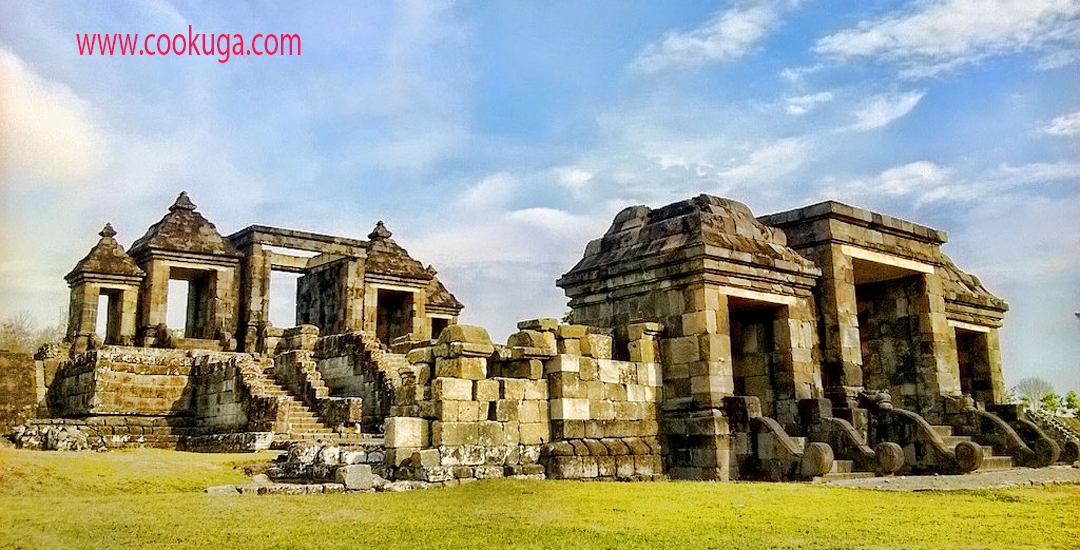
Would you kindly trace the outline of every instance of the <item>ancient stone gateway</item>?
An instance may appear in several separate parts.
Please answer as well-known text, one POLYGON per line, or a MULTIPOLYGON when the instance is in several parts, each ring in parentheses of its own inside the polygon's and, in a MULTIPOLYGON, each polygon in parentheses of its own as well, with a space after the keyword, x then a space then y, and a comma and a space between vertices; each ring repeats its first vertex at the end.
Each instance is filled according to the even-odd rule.
POLYGON ((570 298, 572 325, 545 318, 522 321, 505 344, 493 343, 483 328, 456 324, 462 306, 435 276, 435 271, 411 258, 380 221, 366 241, 254 225, 223 238, 183 193, 166 215, 125 253, 108 225, 98 243, 67 277, 73 295, 67 343, 38 353, 38 371, 49 373, 46 400, 52 418, 30 427, 40 430, 58 425, 91 433, 107 445, 148 444, 206 450, 288 447, 309 462, 289 469, 295 475, 353 478, 370 466, 388 477, 435 482, 511 475, 585 479, 807 479, 815 477, 933 472, 956 473, 1017 465, 1044 466, 1077 445, 1071 434, 1049 436, 1017 407, 1005 404, 997 333, 1008 307, 940 251, 945 233, 831 201, 757 219, 741 202, 704 195, 656 209, 636 205, 619 212, 607 233, 587 244, 582 259, 556 282, 570 298), (269 278, 274 270, 301 273, 297 288, 297 328, 276 328, 267 321, 269 278), (170 330, 164 324, 169 279, 183 279, 190 285, 185 328, 170 330), (98 303, 109 307, 104 335, 95 333, 98 303))

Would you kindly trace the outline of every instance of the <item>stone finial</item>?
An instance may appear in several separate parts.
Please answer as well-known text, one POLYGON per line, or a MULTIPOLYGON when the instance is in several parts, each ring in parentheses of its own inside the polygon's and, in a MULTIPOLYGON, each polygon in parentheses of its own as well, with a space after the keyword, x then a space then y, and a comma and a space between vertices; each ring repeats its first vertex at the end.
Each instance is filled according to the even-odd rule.
POLYGON ((432 276, 433 277, 438 273, 436 269, 434 268, 432 264, 430 264, 425 268, 425 272, 432 276))
POLYGON ((181 191, 181 192, 172 206, 170 206, 169 211, 171 212, 179 209, 192 211, 196 209, 196 205, 191 201, 186 191, 181 191))
POLYGON ((103 238, 113 238, 117 233, 111 224, 111 222, 107 222, 103 228, 98 234, 103 238))
POLYGON ((392 236, 392 232, 386 228, 383 221, 379 220, 376 225, 374 229, 368 236, 369 239, 387 239, 392 236))

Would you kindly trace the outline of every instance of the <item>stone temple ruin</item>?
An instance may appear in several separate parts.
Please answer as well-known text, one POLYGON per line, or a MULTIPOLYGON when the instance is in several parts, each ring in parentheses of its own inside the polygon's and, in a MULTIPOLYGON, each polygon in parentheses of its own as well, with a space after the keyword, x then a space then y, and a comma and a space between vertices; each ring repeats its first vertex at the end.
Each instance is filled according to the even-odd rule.
POLYGON ((582 259, 556 282, 570 299, 572 325, 548 318, 521 321, 505 345, 493 343, 484 328, 456 324, 462 305, 427 268, 409 256, 380 222, 365 241, 255 225, 223 237, 182 192, 167 214, 125 252, 111 227, 66 278, 72 292, 66 342, 40 350, 33 361, 45 388, 40 418, 16 430, 21 441, 45 446, 60 433, 77 433, 107 446, 149 445, 208 451, 286 448, 313 456, 320 467, 293 469, 293 477, 331 478, 335 470, 372 467, 387 477, 431 482, 507 476, 589 479, 792 479, 901 473, 956 473, 1077 460, 1077 442, 1072 434, 1044 429, 1017 405, 1006 404, 997 335, 1008 307, 943 254, 944 232, 831 201, 757 218, 740 202, 704 195, 656 209, 636 205, 618 213, 605 235, 588 243, 582 259), (275 271, 298 273, 295 328, 275 328, 268 320, 270 274, 275 271), (189 284, 185 327, 176 331, 165 326, 169 281, 180 279, 189 284), (107 308, 105 334, 96 334, 99 304, 107 308))

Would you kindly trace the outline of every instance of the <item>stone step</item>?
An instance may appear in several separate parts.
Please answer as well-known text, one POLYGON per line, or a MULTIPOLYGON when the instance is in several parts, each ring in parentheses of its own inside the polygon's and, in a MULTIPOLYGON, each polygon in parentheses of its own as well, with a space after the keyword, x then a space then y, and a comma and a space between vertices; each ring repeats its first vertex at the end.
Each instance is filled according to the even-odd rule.
POLYGON ((954 436, 950 435, 948 436, 943 436, 942 439, 946 448, 954 450, 957 445, 962 442, 969 442, 973 439, 968 436, 954 436))
POLYGON ((952 436, 953 431, 953 427, 948 425, 933 425, 931 426, 938 435, 945 437, 952 436))
POLYGON ((852 473, 854 472, 854 460, 834 460, 832 468, 829 473, 843 474, 852 473))
POLYGON ((875 474, 871 472, 849 472, 845 473, 829 473, 823 476, 818 476, 813 478, 813 482, 818 483, 825 483, 831 481, 854 479, 866 479, 875 477, 875 474))
POLYGON ((993 470, 1010 469, 1014 467, 1014 462, 1012 456, 990 456, 984 458, 982 465, 979 469, 979 471, 993 470))
POLYGON ((799 437, 791 436, 790 439, 794 442, 797 449, 801 452, 805 450, 807 439, 806 437, 799 437))

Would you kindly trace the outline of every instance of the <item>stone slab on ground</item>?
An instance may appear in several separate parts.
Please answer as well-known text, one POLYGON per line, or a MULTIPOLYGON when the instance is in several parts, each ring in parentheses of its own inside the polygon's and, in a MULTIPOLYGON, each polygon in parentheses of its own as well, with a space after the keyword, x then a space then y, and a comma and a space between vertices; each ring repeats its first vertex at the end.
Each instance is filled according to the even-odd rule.
POLYGON ((1080 467, 1057 465, 1038 469, 1024 468, 986 471, 960 475, 929 475, 882 477, 830 481, 823 484, 832 487, 841 487, 903 492, 993 489, 1030 485, 1080 484, 1080 467))

